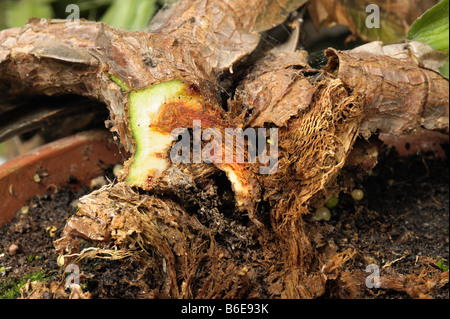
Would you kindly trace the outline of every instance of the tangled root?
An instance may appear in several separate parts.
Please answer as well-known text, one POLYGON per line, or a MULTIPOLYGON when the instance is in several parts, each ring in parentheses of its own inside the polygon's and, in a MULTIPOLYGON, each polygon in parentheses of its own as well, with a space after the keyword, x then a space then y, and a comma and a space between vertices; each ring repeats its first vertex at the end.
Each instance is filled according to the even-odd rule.
POLYGON ((162 285, 158 290, 160 296, 172 298, 227 298, 260 297, 261 293, 267 296, 269 292, 261 287, 260 275, 269 269, 264 266, 264 259, 276 258, 273 254, 261 245, 264 236, 254 233, 254 227, 246 227, 210 208, 223 219, 212 222, 211 216, 203 221, 201 210, 190 214, 176 202, 168 198, 162 199, 151 195, 138 193, 124 183, 119 183, 114 185, 109 185, 80 199, 77 214, 68 221, 60 239, 55 242, 55 246, 60 253, 65 253, 65 263, 78 262, 86 258, 97 258, 120 259, 141 252, 147 253, 153 269, 153 275, 162 285), (85 249, 79 252, 79 238, 100 242, 100 247, 85 249), (220 228, 228 227, 227 234, 220 228))
POLYGON ((317 86, 311 106, 289 121, 288 125, 280 130, 280 153, 279 170, 274 174, 265 176, 262 182, 266 190, 265 199, 272 203, 272 224, 286 249, 285 256, 286 261, 295 266, 299 266, 306 271, 314 257, 313 250, 304 230, 302 215, 307 214, 310 206, 320 206, 327 200, 329 191, 333 191, 333 185, 340 170, 343 166, 357 136, 361 115, 360 103, 357 98, 349 94, 348 90, 340 80, 326 76, 317 86))

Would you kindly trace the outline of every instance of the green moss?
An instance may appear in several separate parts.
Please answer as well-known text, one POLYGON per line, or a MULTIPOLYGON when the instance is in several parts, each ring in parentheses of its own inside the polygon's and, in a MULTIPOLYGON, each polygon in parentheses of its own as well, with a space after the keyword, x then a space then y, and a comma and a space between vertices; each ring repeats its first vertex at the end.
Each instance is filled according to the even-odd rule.
POLYGON ((0 282, 0 299, 17 299, 20 295, 20 288, 26 284, 28 280, 42 282, 50 280, 54 275, 47 274, 46 270, 41 270, 41 271, 28 274, 21 277, 13 278, 0 282))
POLYGON ((30 263, 35 260, 36 260, 40 257, 36 255, 31 255, 27 258, 27 262, 30 263))
POLYGON ((447 265, 443 259, 439 259, 437 263, 438 268, 439 268, 444 272, 448 271, 449 270, 449 266, 447 265))

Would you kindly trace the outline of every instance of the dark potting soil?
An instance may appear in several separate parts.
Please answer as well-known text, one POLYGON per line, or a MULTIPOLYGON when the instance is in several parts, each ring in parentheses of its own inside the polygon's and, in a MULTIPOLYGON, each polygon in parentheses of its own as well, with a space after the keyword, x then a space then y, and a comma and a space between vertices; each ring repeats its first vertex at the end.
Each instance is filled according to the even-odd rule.
MULTIPOLYGON (((372 172, 356 183, 355 187, 363 190, 364 198, 357 202, 349 195, 341 193, 339 205, 332 210, 332 217, 328 224, 332 226, 329 241, 334 243, 341 251, 345 249, 356 249, 357 253, 351 261, 350 268, 365 270, 368 265, 377 265, 380 276, 389 275, 394 272, 400 274, 419 274, 426 263, 435 264, 442 270, 448 270, 449 254, 449 172, 448 145, 444 145, 447 157, 445 159, 434 156, 433 152, 400 158, 393 148, 383 148, 378 158, 379 162, 372 172)), ((410 298, 407 293, 390 290, 364 289, 363 298, 398 298, 410 298)), ((430 295, 434 298, 449 298, 449 287, 448 283, 430 295)))
MULTIPOLYGON (((443 159, 430 154, 419 154, 400 159, 392 148, 383 148, 380 152, 379 163, 370 174, 357 181, 355 187, 363 190, 364 198, 357 202, 349 195, 340 193, 339 204, 331 210, 332 220, 316 222, 328 229, 326 243, 337 246, 338 250, 355 249, 356 253, 346 266, 350 269, 365 269, 369 264, 377 265, 381 276, 394 272, 401 274, 417 274, 425 259, 443 272, 449 261, 449 179, 448 146, 446 146, 447 158, 443 159)), ((25 210, 19 210, 12 221, 0 228, 0 298, 19 298, 20 288, 29 280, 64 281, 64 274, 58 265, 52 241, 59 238, 67 218, 76 212, 76 200, 91 191, 86 185, 75 191, 68 187, 31 199, 25 210)), ((153 283, 151 268, 142 254, 129 258, 113 261, 101 259, 92 260, 82 265, 82 289, 89 292, 93 298, 145 298, 158 296, 147 283, 153 283)), ((408 294, 394 290, 362 288, 360 298, 410 298, 408 294)), ((432 298, 449 299, 448 283, 433 292, 432 298)), ((341 295, 330 287, 324 298, 334 298, 341 295)), ((314 222, 305 217, 310 224, 314 222)))
MULTIPOLYGON (((28 203, 18 210, 11 222, 3 225, 0 229, 0 299, 7 299, 20 297, 20 287, 30 280, 47 281, 60 277, 64 275, 57 262, 53 241, 60 237, 68 218, 75 213, 78 199, 83 196, 98 188, 97 186, 92 189, 85 185, 81 185, 75 177, 71 176, 68 180, 68 185, 58 188, 54 188, 48 193, 31 198, 28 203)), ((112 165, 109 165, 101 176, 113 181, 112 165)))
POLYGON ((0 298, 15 298, 19 296, 19 288, 29 279, 48 280, 60 273, 54 248, 53 241, 60 236, 68 217, 76 212, 76 202, 78 198, 90 192, 89 187, 83 186, 79 191, 67 186, 50 193, 32 198, 29 203, 21 208, 10 223, 5 224, 0 230, 0 266, 1 270, 0 279, 0 298))

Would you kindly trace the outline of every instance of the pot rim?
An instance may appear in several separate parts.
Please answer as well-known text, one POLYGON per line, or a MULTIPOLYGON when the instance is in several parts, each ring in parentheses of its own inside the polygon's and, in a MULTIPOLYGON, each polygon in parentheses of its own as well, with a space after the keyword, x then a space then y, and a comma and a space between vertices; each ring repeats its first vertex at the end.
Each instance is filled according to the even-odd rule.
POLYGON ((70 185, 74 187, 80 187, 80 185, 88 185, 89 181, 100 174, 107 165, 123 162, 125 152, 114 141, 109 131, 96 129, 82 132, 51 142, 10 160, 0 165, 0 225, 11 220, 19 209, 34 196, 47 193, 53 188, 58 188, 65 185, 70 185), (74 184, 72 177, 75 177, 78 183, 74 184))

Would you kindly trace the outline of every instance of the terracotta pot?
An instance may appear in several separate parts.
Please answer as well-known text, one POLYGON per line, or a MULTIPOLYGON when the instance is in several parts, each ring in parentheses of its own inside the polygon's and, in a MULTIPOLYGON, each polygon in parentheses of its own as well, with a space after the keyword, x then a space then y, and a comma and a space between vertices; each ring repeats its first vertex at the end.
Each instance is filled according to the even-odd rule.
POLYGON ((0 166, 0 225, 12 219, 18 209, 25 205, 31 197, 49 192, 53 188, 69 184, 73 176, 79 181, 79 185, 88 185, 91 179, 102 173, 103 169, 106 165, 120 162, 124 159, 121 152, 112 138, 111 133, 106 131, 95 130, 80 133, 45 145, 7 162, 0 166))

